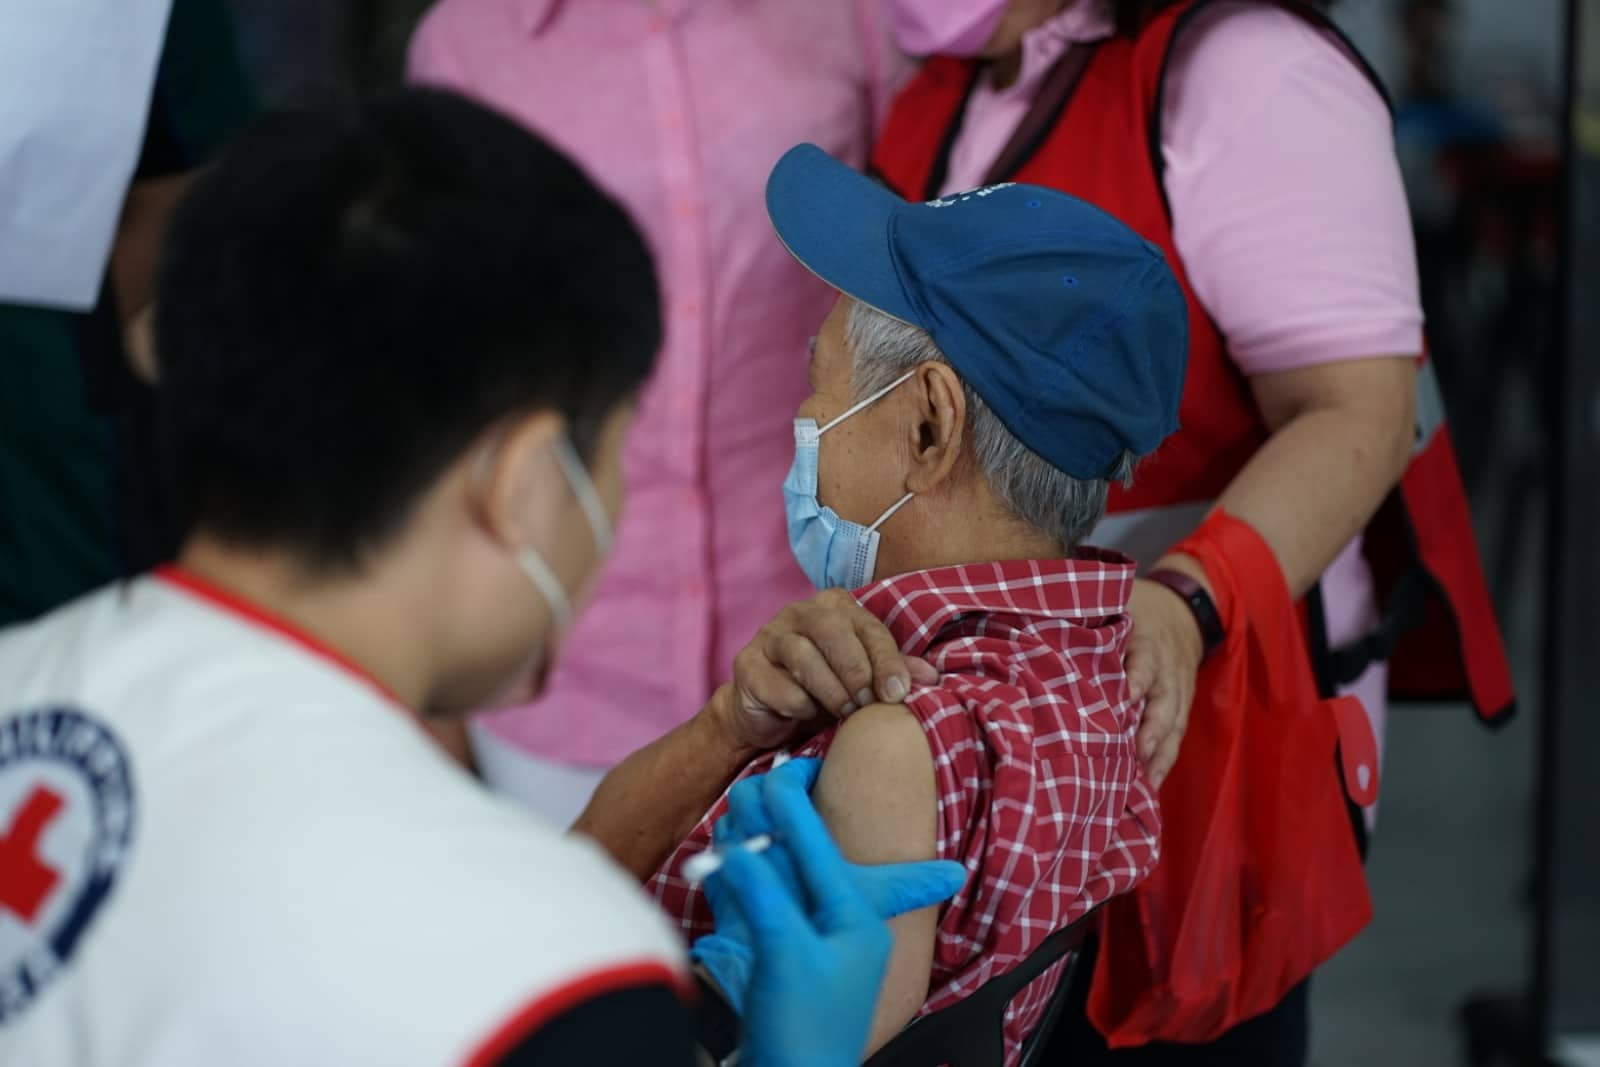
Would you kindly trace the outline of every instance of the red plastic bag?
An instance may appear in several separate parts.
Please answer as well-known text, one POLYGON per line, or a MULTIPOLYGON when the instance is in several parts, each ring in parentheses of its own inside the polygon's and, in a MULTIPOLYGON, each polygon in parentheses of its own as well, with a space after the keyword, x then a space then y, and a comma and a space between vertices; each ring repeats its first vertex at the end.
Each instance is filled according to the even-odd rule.
POLYGON ((1212 583, 1220 613, 1229 624, 1225 642, 1202 668, 1180 759, 1161 791, 1163 829, 1161 861, 1146 882, 1104 906, 1101 945, 1088 1004, 1090 1019, 1114 1048, 1156 1042, 1205 1043, 1269 1009, 1367 924, 1372 908, 1338 770, 1340 758, 1354 798, 1370 804, 1377 789, 1376 746, 1365 713, 1356 699, 1320 700, 1315 688, 1301 620, 1272 552, 1252 528, 1218 510, 1179 550, 1199 559, 1212 583))

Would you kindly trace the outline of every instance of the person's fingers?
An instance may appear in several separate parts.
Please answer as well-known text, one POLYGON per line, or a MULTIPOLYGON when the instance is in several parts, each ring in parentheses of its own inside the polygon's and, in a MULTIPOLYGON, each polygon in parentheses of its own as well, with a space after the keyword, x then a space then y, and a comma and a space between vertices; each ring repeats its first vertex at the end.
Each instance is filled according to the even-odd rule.
POLYGON ((1144 721, 1139 722, 1138 749, 1139 759, 1148 765, 1171 731, 1171 723, 1165 699, 1157 693, 1150 697, 1144 706, 1144 721))
POLYGON ((775 825, 780 841, 779 847, 786 849, 794 860, 800 882, 813 908, 817 928, 825 934, 857 926, 869 921, 877 921, 868 903, 853 883, 849 866, 842 856, 816 811, 802 779, 796 775, 775 774, 764 776, 762 793, 767 813, 775 825))
POLYGON ((1163 660, 1154 646, 1146 643, 1140 649, 1136 659, 1130 654, 1129 678, 1131 683, 1136 670, 1144 681, 1142 696, 1145 702, 1137 739, 1137 751, 1140 759, 1148 764, 1172 728, 1176 717, 1176 706, 1173 689, 1163 669, 1163 660))
POLYGON ((1175 765, 1178 757, 1183 735, 1182 730, 1175 730, 1166 736, 1160 744, 1154 756, 1150 761, 1148 775, 1152 788, 1159 789, 1166 779, 1175 765))
POLYGON ((1131 698, 1136 701, 1146 697, 1155 683, 1156 675, 1156 664, 1154 655, 1145 642, 1136 638, 1131 641, 1125 663, 1125 671, 1129 684, 1131 698))
POLYGON ((1183 741, 1187 734, 1194 693, 1193 685, 1175 691, 1171 704, 1173 709, 1173 721, 1171 727, 1163 737, 1156 753, 1150 762, 1151 783, 1158 789, 1170 774, 1179 756, 1183 741))
MULTIPOLYGON (((858 634, 861 617, 871 618, 846 590, 830 589, 822 592, 809 603, 796 607, 804 615, 804 622, 795 627, 808 634, 819 633, 838 644, 839 661, 834 664, 842 680, 847 682, 855 704, 862 707, 873 701, 873 665, 869 650, 858 634)), ((830 650, 831 660, 836 650, 830 650)))
POLYGON ((734 940, 718 934, 706 934, 692 942, 690 957, 698 960, 706 956, 748 956, 748 948, 734 940))
POLYGON ((1141 724, 1137 737, 1137 750, 1139 758, 1148 765, 1172 730, 1174 723, 1174 704, 1167 691, 1159 687, 1151 691, 1147 699, 1141 724))
POLYGON ((773 664, 760 652, 748 650, 740 653, 735 662, 735 681, 738 688, 749 700, 783 718, 798 720, 809 720, 819 713, 818 707, 806 690, 785 670, 773 664))
MULTIPOLYGON (((829 672, 849 695, 849 703, 857 708, 872 701, 862 699, 864 694, 870 698, 873 687, 873 665, 868 649, 859 636, 852 615, 862 610, 851 601, 848 609, 818 605, 806 619, 804 636, 809 638, 820 653, 829 672)), ((838 709, 838 704, 826 705, 838 709)))
MULTIPOLYGON (((818 706, 836 713, 846 714, 860 705, 855 695, 860 686, 846 687, 833 655, 840 655, 841 642, 836 638, 833 642, 835 653, 827 654, 807 636, 799 634, 784 634, 774 638, 769 648, 773 662, 787 671, 791 678, 801 686, 818 706)), ((858 675, 866 672, 864 654, 858 650, 855 658, 861 661, 854 672, 858 675)), ((846 668, 843 676, 852 673, 846 668)))
POLYGON ((911 671, 893 635, 882 622, 863 610, 857 615, 855 629, 861 643, 865 648, 871 664, 872 681, 871 692, 875 699, 891 704, 902 703, 910 691, 911 671))
POLYGON ((712 835, 713 846, 719 850, 741 842, 748 836, 741 831, 735 816, 726 813, 713 824, 712 835))
POLYGON ((905 659, 911 679, 915 685, 936 685, 940 679, 940 673, 934 665, 921 657, 909 656, 905 659))
POLYGON ((807 899, 803 887, 803 882, 793 856, 787 849, 780 847, 770 847, 760 853, 783 884, 797 901, 803 902, 807 899))
POLYGON ((742 841, 758 835, 773 833, 775 827, 767 809, 762 786, 762 776, 757 776, 739 780, 730 789, 728 795, 728 811, 723 821, 731 821, 728 836, 742 841))
MULTIPOLYGON (((749 838, 761 835, 780 836, 767 808, 763 786, 763 779, 775 776, 788 788, 809 792, 819 777, 822 761, 815 758, 801 758, 788 761, 763 775, 743 780, 730 789, 728 814, 723 817, 730 824, 724 832, 730 848, 735 848, 749 838)), ((769 848, 764 854, 782 881, 799 898, 803 897, 800 876, 791 856, 783 849, 769 848)))
POLYGON ((801 789, 809 793, 820 776, 824 760, 814 757, 801 757, 788 760, 768 773, 788 785, 796 785, 801 789))
POLYGON ((885 920, 948 900, 960 891, 966 883, 968 872, 962 864, 951 861, 928 861, 855 868, 856 883, 876 914, 885 920))
POLYGON ((742 919, 726 896, 724 888, 714 879, 708 878, 703 884, 703 891, 712 914, 715 928, 729 935, 747 930, 742 919))
POLYGON ((689 957, 708 973, 730 1005, 738 1012, 743 1013, 753 964, 749 947, 734 940, 711 933, 697 940, 690 949, 689 957))
POLYGON ((710 877, 719 881, 721 889, 751 932, 755 954, 759 956, 784 948, 787 943, 812 931, 811 924, 790 892, 762 856, 736 848, 725 857, 723 866, 710 877))

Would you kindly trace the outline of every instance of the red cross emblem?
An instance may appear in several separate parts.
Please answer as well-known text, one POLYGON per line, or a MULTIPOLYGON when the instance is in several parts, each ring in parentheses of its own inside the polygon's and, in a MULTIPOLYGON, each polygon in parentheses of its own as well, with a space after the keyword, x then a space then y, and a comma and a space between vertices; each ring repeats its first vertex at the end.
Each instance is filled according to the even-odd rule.
POLYGON ((64 807, 64 800, 59 794, 44 786, 35 786, 0 837, 0 909, 13 913, 25 923, 32 924, 42 906, 61 878, 60 873, 43 861, 38 852, 39 838, 64 807))

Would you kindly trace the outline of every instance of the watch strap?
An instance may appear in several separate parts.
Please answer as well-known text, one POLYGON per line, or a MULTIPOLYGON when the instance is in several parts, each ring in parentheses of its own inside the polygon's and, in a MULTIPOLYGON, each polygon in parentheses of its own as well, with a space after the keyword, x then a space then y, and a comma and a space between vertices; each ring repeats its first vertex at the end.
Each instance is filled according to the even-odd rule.
POLYGON ((1186 603, 1195 619, 1201 633, 1203 645, 1203 655, 1208 657, 1224 640, 1226 632, 1214 599, 1194 577, 1177 570, 1164 568, 1155 570, 1144 576, 1149 580, 1165 586, 1186 603))

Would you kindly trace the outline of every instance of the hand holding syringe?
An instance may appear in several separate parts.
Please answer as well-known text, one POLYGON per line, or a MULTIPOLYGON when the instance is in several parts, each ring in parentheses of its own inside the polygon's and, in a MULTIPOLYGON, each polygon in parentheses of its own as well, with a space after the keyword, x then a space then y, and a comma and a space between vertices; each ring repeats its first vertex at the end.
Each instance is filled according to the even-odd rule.
MULTIPOLYGON (((699 885, 724 865, 725 860, 722 852, 715 848, 710 848, 689 858, 684 863, 682 869, 683 877, 692 885, 699 885)), ((750 853, 762 853, 773 845, 774 839, 770 834, 758 834, 734 846, 750 853)))
POLYGON ((892 942, 885 919, 948 899, 963 886, 968 872, 958 863, 936 861, 869 867, 850 864, 840 854, 808 797, 821 763, 807 758, 735 784, 727 815, 719 823, 718 848, 685 861, 682 875, 693 882, 711 876, 707 891, 717 931, 696 941, 691 954, 745 1021, 740 1061, 774 1067, 859 1064, 892 942), (827 1028, 815 1026, 819 1013, 831 1021, 827 1028))

